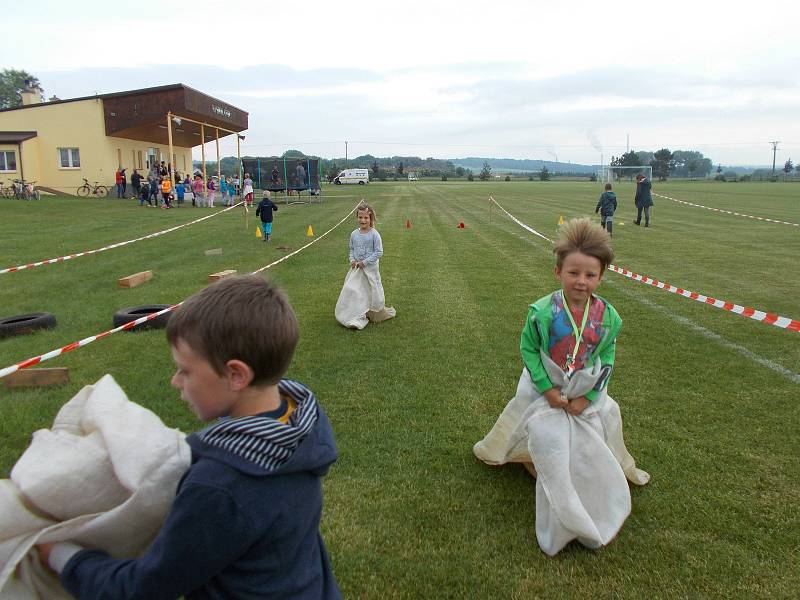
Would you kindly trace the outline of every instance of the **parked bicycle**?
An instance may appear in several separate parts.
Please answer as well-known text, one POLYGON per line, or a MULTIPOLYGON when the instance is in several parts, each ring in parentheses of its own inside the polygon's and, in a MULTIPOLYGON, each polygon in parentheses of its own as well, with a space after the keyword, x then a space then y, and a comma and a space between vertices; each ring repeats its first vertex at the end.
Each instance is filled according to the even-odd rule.
POLYGON ((93 185, 85 178, 83 178, 84 184, 77 188, 77 195, 85 197, 92 195, 99 197, 104 197, 108 195, 108 187, 101 185, 100 186, 96 180, 93 185))
POLYGON ((15 179, 13 184, 14 194, 18 199, 25 200, 41 200, 40 192, 35 187, 35 181, 26 181, 22 179, 15 179))

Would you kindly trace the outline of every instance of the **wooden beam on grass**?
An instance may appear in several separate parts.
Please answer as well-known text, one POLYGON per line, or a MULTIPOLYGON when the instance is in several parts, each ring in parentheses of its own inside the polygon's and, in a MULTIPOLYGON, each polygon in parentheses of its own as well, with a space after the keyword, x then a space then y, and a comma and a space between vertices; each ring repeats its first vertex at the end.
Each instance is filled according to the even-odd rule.
POLYGON ((209 282, 213 282, 233 276, 237 274, 237 270, 225 270, 220 272, 208 275, 209 282))
POLYGON ((42 368, 38 369, 26 369, 17 371, 7 376, 4 380, 6 389, 26 387, 41 387, 64 384, 69 382, 69 372, 68 368, 42 368))
POLYGON ((148 270, 118 279, 118 286, 124 288, 131 288, 136 287, 152 279, 153 275, 152 271, 148 270))

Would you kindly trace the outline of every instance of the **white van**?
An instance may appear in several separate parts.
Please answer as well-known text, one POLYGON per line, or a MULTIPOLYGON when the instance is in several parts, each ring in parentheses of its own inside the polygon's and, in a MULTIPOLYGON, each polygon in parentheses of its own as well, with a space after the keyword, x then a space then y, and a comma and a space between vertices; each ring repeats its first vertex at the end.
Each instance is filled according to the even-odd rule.
POLYGON ((338 185, 343 184, 359 184, 363 185, 369 183, 369 169, 346 169, 342 171, 334 178, 333 183, 338 185))

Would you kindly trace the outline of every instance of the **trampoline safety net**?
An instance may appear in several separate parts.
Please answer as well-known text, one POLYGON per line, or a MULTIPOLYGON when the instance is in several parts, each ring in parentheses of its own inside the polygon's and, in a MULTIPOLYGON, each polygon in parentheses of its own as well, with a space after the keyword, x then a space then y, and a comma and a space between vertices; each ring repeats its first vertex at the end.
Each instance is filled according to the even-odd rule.
POLYGON ((243 172, 250 174, 256 188, 276 192, 290 190, 294 191, 307 190, 313 194, 319 193, 320 188, 319 165, 319 159, 307 157, 250 157, 242 159, 243 172))

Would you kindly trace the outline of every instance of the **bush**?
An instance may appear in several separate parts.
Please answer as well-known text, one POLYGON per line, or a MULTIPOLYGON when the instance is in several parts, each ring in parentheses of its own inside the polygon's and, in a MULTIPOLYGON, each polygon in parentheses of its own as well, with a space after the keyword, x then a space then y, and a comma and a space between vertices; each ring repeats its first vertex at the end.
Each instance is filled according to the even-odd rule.
POLYGON ((511 181, 511 179, 509 175, 506 175, 505 177, 505 181, 511 181))
POLYGON ((448 179, 447 175, 443 173, 441 176, 441 181, 447 181, 448 179))
POLYGON ((739 181, 744 182, 748 182, 752 180, 752 175, 748 174, 746 175, 744 175, 739 178, 739 181))
POLYGON ((470 172, 467 177, 468 181, 474 181, 474 175, 470 172))

